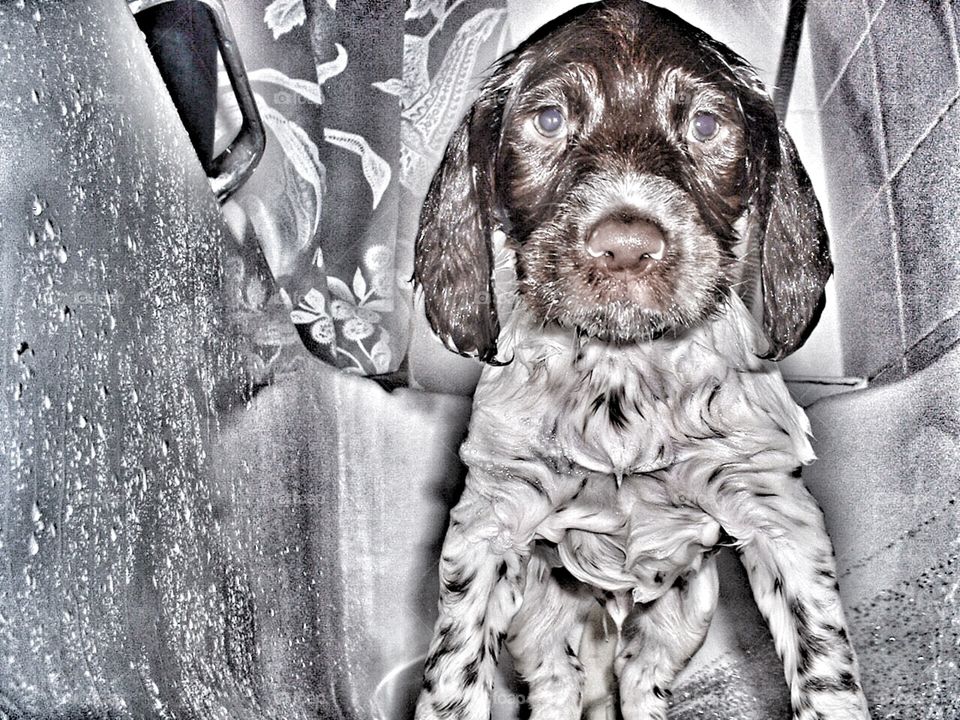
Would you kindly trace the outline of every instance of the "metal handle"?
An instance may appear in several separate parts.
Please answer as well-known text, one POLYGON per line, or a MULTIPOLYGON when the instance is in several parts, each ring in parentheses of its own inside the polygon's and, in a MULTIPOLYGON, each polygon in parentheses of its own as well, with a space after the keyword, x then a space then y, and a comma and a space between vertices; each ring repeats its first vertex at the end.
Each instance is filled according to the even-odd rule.
MULTIPOLYGON (((192 0, 205 6, 209 11, 215 28, 217 44, 242 116, 242 123, 238 134, 226 149, 212 161, 208 174, 210 185, 219 201, 223 202, 246 181, 262 157, 266 142, 265 130, 253 96, 239 50, 222 0, 192 0)), ((128 6, 133 14, 174 1, 170 0, 128 0, 128 6)))

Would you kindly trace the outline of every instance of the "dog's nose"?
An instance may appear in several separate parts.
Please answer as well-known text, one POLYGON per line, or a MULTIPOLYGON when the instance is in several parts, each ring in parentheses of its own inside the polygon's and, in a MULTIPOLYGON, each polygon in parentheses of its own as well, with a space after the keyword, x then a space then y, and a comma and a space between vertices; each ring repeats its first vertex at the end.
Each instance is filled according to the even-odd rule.
POLYGON ((627 216, 615 216, 600 221, 591 231, 585 243, 590 256, 601 260, 608 269, 629 271, 642 269, 655 262, 663 259, 666 251, 666 242, 664 234, 660 226, 649 220, 627 216))

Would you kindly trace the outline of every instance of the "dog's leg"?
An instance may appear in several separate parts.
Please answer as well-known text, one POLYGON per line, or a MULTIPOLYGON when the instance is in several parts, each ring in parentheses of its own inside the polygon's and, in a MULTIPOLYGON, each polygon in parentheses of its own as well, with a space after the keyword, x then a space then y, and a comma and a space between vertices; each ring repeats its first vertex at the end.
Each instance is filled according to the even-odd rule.
POLYGON ((847 631, 838 588, 833 551, 818 504, 801 483, 793 477, 783 477, 776 486, 777 492, 763 492, 748 500, 740 492, 738 502, 740 528, 725 527, 738 541, 757 605, 769 624, 777 650, 783 661, 785 676, 790 687, 794 718, 798 720, 869 720, 869 711, 860 685, 858 663, 847 631))
POLYGON ((425 662, 423 688, 417 703, 415 720, 489 720, 492 688, 498 655, 509 625, 521 603, 527 557, 527 543, 501 525, 490 502, 470 490, 470 479, 460 502, 452 511, 440 561, 441 582, 439 612, 432 642, 425 662))
POLYGON ((619 681, 621 709, 624 720, 667 720, 667 700, 673 680, 703 643, 717 604, 718 594, 718 578, 714 557, 705 559, 699 571, 674 585, 667 593, 649 604, 636 606, 624 623, 621 642, 615 662, 615 670, 619 681))
POLYGON ((531 720, 580 720, 584 672, 577 654, 587 615, 596 602, 593 593, 562 568, 551 568, 535 556, 530 563, 522 606, 510 628, 507 644, 517 670, 529 687, 528 703, 531 710, 531 720))

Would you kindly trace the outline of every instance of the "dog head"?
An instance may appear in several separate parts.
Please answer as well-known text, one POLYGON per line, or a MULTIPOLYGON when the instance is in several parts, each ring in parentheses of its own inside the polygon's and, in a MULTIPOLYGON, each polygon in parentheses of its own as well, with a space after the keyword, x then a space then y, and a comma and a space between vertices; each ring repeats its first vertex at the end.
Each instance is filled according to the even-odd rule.
POLYGON ((634 0, 617 0, 577 8, 540 30, 502 60, 450 141, 423 206, 415 256, 415 280, 422 289, 429 324, 451 350, 493 361, 499 327, 493 299, 491 233, 501 227, 516 251, 519 295, 537 317, 613 343, 640 342, 683 330, 705 320, 720 308, 727 293, 760 284, 764 330, 769 342, 767 357, 780 359, 801 345, 815 324, 823 304, 823 288, 832 270, 821 212, 797 153, 753 69, 733 51, 665 10, 634 0))

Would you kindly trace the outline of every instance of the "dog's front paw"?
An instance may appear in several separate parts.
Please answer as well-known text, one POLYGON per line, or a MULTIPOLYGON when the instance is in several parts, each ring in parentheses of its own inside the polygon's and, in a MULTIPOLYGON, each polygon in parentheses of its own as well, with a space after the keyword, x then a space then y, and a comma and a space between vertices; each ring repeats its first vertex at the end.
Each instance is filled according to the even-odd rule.
POLYGON ((828 689, 818 688, 812 692, 806 693, 794 701, 794 720, 871 720, 865 696, 857 689, 828 689))
POLYGON ((490 720, 490 707, 488 694, 484 692, 478 694, 476 686, 449 687, 442 691, 430 686, 429 681, 424 687, 418 699, 415 714, 415 720, 490 720))

